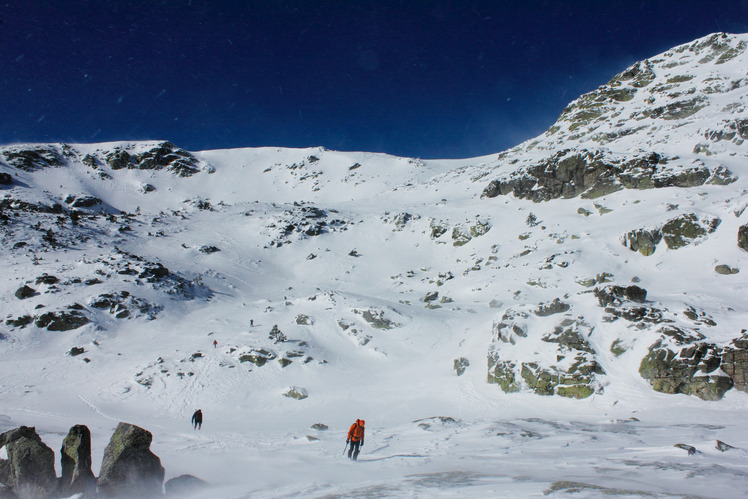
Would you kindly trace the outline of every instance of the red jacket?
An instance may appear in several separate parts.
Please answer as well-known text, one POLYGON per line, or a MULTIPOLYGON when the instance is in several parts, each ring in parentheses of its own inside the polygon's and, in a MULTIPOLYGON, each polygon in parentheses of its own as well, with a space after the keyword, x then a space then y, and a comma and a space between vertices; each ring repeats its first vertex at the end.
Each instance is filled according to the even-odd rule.
POLYGON ((365 427, 364 429, 365 422, 362 420, 357 420, 351 427, 348 433, 348 440, 353 442, 364 441, 364 437, 365 427))

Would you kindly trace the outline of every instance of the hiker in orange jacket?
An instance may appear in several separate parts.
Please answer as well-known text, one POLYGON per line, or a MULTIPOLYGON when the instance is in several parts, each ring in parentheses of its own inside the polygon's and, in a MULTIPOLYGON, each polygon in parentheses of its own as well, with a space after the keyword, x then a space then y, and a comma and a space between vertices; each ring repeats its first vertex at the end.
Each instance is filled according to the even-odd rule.
POLYGON ((349 459, 357 460, 360 449, 364 444, 365 422, 364 420, 357 419, 355 423, 351 427, 348 433, 346 444, 350 443, 350 446, 348 454, 349 459))

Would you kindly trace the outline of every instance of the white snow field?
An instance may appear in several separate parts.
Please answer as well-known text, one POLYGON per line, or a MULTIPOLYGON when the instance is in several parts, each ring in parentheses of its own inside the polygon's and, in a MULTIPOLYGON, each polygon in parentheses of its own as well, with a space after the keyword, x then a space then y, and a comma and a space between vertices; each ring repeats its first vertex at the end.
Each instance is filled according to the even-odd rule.
POLYGON ((736 385, 717 400, 655 391, 638 369, 667 323, 722 348, 748 329, 748 253, 737 245, 738 228, 747 224, 748 188, 748 35, 716 34, 643 61, 632 74, 605 88, 625 94, 592 93, 574 102, 546 134, 499 155, 459 160, 420 160, 363 152, 269 148, 184 152, 164 142, 0 146, 0 173, 8 173, 13 184, 0 186, 2 242, 0 250, 0 433, 22 425, 33 426, 56 453, 58 475, 60 444, 72 425, 87 424, 92 434, 94 472, 97 476, 104 449, 118 421, 133 423, 154 433, 151 448, 166 469, 166 479, 189 473, 211 484, 193 497, 686 497, 733 498, 748 495, 748 395, 736 385), (510 179, 545 160, 586 151, 620 162, 657 152, 663 177, 696 170, 731 173, 728 181, 613 189, 597 197, 569 195, 536 202, 515 194, 485 196, 490 181, 510 179), (564 318, 584 335, 586 353, 600 366, 583 398, 536 394, 519 368, 531 364, 567 370, 569 361, 556 344, 541 339, 564 318), (720 222, 676 249, 660 242, 648 257, 623 245, 629 231, 659 227, 679 215, 720 222), (592 293, 597 286, 634 284, 647 290, 646 305, 662 314, 653 324, 612 317, 592 293), (528 312, 524 332, 500 338, 500 324, 507 314, 530 311, 558 299, 570 308, 549 316, 528 312), (487 382, 492 357, 515 363, 517 392, 487 382), (366 440, 357 463, 343 456, 346 432, 357 418, 366 419, 366 440), (46 313, 64 311, 86 321, 61 332, 39 320, 46 313), (145 166, 146 152, 168 148, 168 167, 145 166), (183 153, 195 170, 181 175, 173 160, 183 153), (197 407, 205 414, 202 430, 193 430, 189 418, 197 407), (14 293, 26 284, 36 293, 21 300, 14 293), (470 362, 460 376, 453 365, 460 357, 470 362), (294 386, 306 399, 283 396, 294 386), (716 265, 726 265, 737 273, 715 273, 716 265), (716 449, 717 439, 734 447, 725 452, 716 449), (90 199, 75 213, 75 199, 90 199), (694 454, 673 445, 693 445, 694 454))

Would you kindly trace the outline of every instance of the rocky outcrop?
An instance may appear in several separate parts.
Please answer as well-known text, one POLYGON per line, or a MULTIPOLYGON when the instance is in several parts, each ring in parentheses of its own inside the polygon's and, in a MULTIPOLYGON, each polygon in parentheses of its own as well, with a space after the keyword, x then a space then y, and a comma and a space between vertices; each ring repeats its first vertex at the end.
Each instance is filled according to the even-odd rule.
POLYGON ((0 172, 0 185, 12 185, 13 183, 13 179, 11 175, 7 173, 2 172, 1 174, 0 172))
POLYGON ((661 338, 650 347, 649 352, 641 362, 639 370, 642 377, 648 380, 654 389, 663 393, 695 395, 704 400, 719 400, 734 384, 732 378, 720 369, 722 361, 722 349, 715 344, 703 341, 702 335, 673 326, 666 326, 661 329, 661 338))
POLYGON ((667 159, 654 152, 641 156, 616 157, 602 152, 587 150, 575 151, 562 150, 532 166, 515 171, 503 178, 491 181, 483 191, 482 196, 490 198, 511 193, 519 199, 526 199, 536 202, 547 201, 553 199, 578 197, 592 199, 624 189, 645 189, 671 187, 693 187, 711 183, 728 183, 735 180, 731 172, 722 167, 713 171, 705 167, 666 168, 667 159))
POLYGON ((5 447, 9 460, 0 460, 0 482, 9 487, 19 499, 35 499, 52 497, 58 484, 54 466, 54 452, 43 443, 33 427, 23 426, 0 435, 0 448, 5 447))
POLYGON ((2 152, 8 164, 19 169, 29 172, 50 167, 58 167, 64 165, 64 158, 54 146, 48 145, 38 145, 25 148, 14 147, 8 148, 2 152))
POLYGON ((606 307, 612 305, 619 306, 625 301, 631 301, 641 303, 646 302, 647 290, 635 285, 626 286, 612 285, 601 288, 595 288, 594 293, 601 307, 606 307))
POLYGON ((80 195, 76 196, 72 195, 68 195, 65 199, 64 202, 72 208, 89 208, 97 206, 102 204, 102 200, 94 196, 86 195, 80 195))
POLYGON ((740 337, 732 340, 730 344, 726 346, 721 356, 721 370, 732 379, 734 388, 744 392, 748 392, 748 331, 743 330, 740 337))
POLYGON ((103 160, 114 170, 125 169, 159 170, 164 169, 173 172, 182 177, 187 177, 199 172, 199 160, 189 153, 167 141, 163 142, 144 152, 136 153, 126 149, 118 148, 106 155, 103 160))
POLYGON ((125 495, 129 497, 148 497, 162 495, 163 483, 165 471, 158 457, 149 450, 152 439, 152 434, 146 430, 131 424, 120 422, 105 449, 99 478, 97 483, 98 491, 106 497, 115 497, 125 495))
POLYGON ((42 314, 35 318, 34 324, 41 329, 45 328, 50 331, 67 331, 76 329, 88 324, 90 320, 77 306, 73 305, 68 310, 56 311, 52 311, 42 314))
POLYGON ((81 493, 90 494, 96 491, 96 479, 91 469, 91 437, 90 430, 84 425, 75 425, 70 429, 68 434, 63 441, 60 452, 61 456, 61 466, 62 476, 60 480, 60 493, 66 496, 81 493))
POLYGON ((637 251, 646 256, 652 255, 660 242, 664 240, 668 248, 673 250, 681 248, 699 240, 714 232, 722 221, 718 218, 704 217, 700 218, 694 213, 682 215, 667 221, 660 227, 649 229, 638 229, 630 231, 623 236, 621 242, 632 251, 637 251))
POLYGON ((488 353, 488 370, 487 381, 498 385, 505 392, 509 393, 526 389, 540 395, 557 395, 574 398, 585 398, 603 389, 599 377, 606 374, 597 361, 597 353, 588 340, 594 328, 581 317, 572 318, 569 313, 571 305, 556 299, 542 304, 535 308, 526 305, 509 308, 505 311, 500 322, 494 324, 494 339, 488 353), (560 319, 555 314, 564 314, 560 319))

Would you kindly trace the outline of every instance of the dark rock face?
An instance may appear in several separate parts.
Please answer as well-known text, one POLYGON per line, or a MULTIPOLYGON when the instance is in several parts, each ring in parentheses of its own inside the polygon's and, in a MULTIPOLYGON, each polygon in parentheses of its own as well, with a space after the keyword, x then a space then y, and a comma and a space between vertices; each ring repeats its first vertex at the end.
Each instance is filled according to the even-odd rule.
POLYGON ((734 339, 729 346, 726 347, 722 355, 722 359, 721 369, 734 381, 734 388, 744 392, 748 392, 748 332, 743 329, 741 337, 734 339))
POLYGON ((624 286, 613 285, 602 288, 596 288, 594 292, 600 306, 605 307, 612 305, 618 306, 622 304, 624 300, 642 303, 646 300, 647 292, 646 290, 636 285, 624 286))
POLYGON ((535 315, 543 317, 565 312, 571 308, 569 304, 561 302, 559 298, 555 298, 553 301, 539 304, 538 308, 534 310, 535 315))
POLYGON ((36 318, 34 324, 40 328, 45 328, 50 331, 67 331, 79 328, 89 323, 91 320, 78 310, 70 310, 66 311, 48 312, 41 315, 36 318))
POLYGON ((7 173, 0 173, 0 185, 12 185, 13 183, 13 179, 11 175, 7 173))
POLYGON ((9 460, 0 460, 0 482, 9 487, 16 496, 21 499, 35 499, 51 497, 57 486, 57 479, 54 467, 54 452, 43 443, 33 427, 23 426, 0 435, 0 447, 5 446, 9 460))
POLYGON ((36 146, 25 149, 13 149, 2 151, 7 163, 22 170, 31 172, 32 171, 49 167, 56 167, 64 165, 64 160, 57 150, 50 146, 36 146))
POLYGON ((747 224, 740 227, 738 231, 737 243, 740 248, 748 252, 748 224, 747 224))
POLYGON ((79 493, 93 493, 96 489, 96 479, 91 469, 91 437, 89 429, 84 425, 74 425, 63 441, 60 452, 61 456, 61 462, 62 476, 60 481, 61 493, 67 496, 79 493))
POLYGON ((162 495, 163 483, 165 471, 158 457, 150 451, 150 444, 152 440, 152 433, 131 424, 120 422, 105 450, 97 485, 99 493, 107 497, 149 497, 162 495))
POLYGON ((92 196, 83 195, 79 196, 74 196, 70 195, 65 198, 64 202, 69 205, 73 208, 88 208, 96 206, 102 204, 102 199, 92 196))
POLYGON ((166 169, 184 177, 191 176, 199 171, 197 159, 189 153, 169 142, 164 142, 147 151, 139 154, 130 154, 127 150, 117 149, 105 156, 105 161, 112 169, 117 170, 125 168, 132 169, 155 170, 166 169))
POLYGON ((15 294, 16 298, 21 299, 25 299, 34 296, 37 292, 32 288, 26 285, 24 285, 15 292, 15 294))

